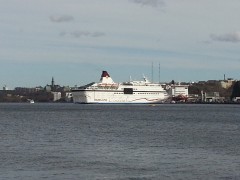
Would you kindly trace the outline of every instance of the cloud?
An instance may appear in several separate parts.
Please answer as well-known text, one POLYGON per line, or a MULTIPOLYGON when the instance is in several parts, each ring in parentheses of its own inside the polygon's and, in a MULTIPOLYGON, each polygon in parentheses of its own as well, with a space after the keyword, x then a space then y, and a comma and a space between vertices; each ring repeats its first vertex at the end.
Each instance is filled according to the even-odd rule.
POLYGON ((165 4, 163 0, 129 0, 129 1, 134 3, 143 5, 150 6, 154 7, 166 5, 165 4))
POLYGON ((81 31, 75 31, 71 32, 67 33, 69 32, 62 32, 61 31, 60 36, 70 36, 75 38, 86 37, 98 37, 105 36, 105 33, 101 32, 97 32, 81 31))
POLYGON ((48 18, 50 18, 51 22, 58 22, 56 23, 67 22, 75 20, 74 19, 72 16, 68 15, 52 15, 48 18))
POLYGON ((210 37, 213 41, 217 41, 228 42, 236 43, 240 42, 240 32, 233 32, 235 33, 230 33, 221 35, 211 34, 210 37))

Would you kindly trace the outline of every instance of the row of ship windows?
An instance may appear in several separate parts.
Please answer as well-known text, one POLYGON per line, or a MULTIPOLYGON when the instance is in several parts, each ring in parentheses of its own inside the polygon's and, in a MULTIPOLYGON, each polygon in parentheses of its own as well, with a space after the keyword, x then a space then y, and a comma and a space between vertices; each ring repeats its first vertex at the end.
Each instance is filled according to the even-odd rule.
MULTIPOLYGON (((156 93, 152 92, 154 93, 132 93, 135 94, 152 94, 159 95, 161 93, 156 93)), ((125 94, 123 93, 113 93, 116 94, 125 94)))

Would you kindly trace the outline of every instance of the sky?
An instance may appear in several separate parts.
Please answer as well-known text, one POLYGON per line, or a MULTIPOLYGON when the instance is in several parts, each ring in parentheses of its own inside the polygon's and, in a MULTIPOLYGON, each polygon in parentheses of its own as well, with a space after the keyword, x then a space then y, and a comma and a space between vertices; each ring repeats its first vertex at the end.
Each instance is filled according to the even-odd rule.
POLYGON ((114 0, 0 0, 0 88, 5 85, 10 88, 19 87, 29 87, 44 86, 50 83, 53 76, 56 84, 69 86, 82 85, 92 82, 99 82, 102 70, 106 70, 115 82, 128 81, 130 76, 135 80, 140 80, 144 75, 156 82, 169 82, 173 80, 177 82, 193 82, 205 80, 222 80, 225 74, 226 78, 240 79, 240 0, 234 0, 114 0))

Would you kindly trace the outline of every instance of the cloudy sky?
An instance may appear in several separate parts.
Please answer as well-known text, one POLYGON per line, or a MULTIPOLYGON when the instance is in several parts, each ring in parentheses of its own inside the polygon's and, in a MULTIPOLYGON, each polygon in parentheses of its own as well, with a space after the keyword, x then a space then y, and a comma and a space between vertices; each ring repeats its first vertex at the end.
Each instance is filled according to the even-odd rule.
POLYGON ((0 86, 6 85, 11 88, 18 86, 32 87, 49 84, 53 75, 57 84, 75 86, 99 80, 102 70, 107 70, 115 82, 128 80, 130 75, 133 79, 141 79, 143 74, 151 79, 153 71, 153 81, 159 81, 159 63, 160 65, 160 80, 167 82, 172 80, 179 81, 195 81, 213 79, 223 79, 224 74, 229 78, 240 79, 240 0, 234 0, 115 0, 0 0, 0 86))

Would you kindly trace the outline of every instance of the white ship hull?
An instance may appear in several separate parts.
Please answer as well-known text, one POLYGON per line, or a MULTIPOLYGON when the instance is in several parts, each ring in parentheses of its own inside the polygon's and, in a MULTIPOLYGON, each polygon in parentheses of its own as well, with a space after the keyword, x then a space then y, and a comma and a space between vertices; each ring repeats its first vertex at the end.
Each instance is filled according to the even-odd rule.
POLYGON ((125 94, 122 92, 115 91, 117 92, 109 91, 97 91, 92 90, 94 91, 73 91, 73 99, 74 103, 161 103, 165 101, 168 96, 163 92, 153 92, 149 93, 135 92, 131 95, 125 94))
MULTIPOLYGON (((73 102, 76 103, 132 103, 161 103, 165 101, 168 97, 168 95, 165 90, 164 90, 160 84, 155 84, 143 81, 134 81, 126 83, 122 83, 118 84, 114 83, 104 83, 104 78, 103 75, 101 80, 103 81, 103 82, 97 83, 93 83, 93 84, 76 89, 72 90, 73 98, 73 102)), ((111 77, 106 77, 109 78, 111 77)))

